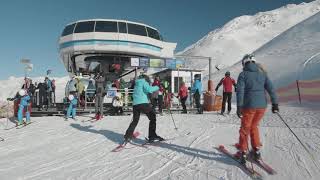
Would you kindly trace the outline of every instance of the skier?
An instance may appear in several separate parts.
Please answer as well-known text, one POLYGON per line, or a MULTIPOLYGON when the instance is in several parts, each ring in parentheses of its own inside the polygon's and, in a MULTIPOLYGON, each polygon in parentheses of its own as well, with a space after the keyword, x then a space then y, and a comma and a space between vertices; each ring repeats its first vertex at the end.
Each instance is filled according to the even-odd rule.
POLYGON ((104 78, 103 73, 98 73, 95 80, 96 90, 95 107, 95 111, 96 115, 95 116, 96 120, 101 120, 103 117, 103 100, 106 93, 105 92, 105 76, 104 78))
POLYGON ((124 143, 126 143, 130 141, 133 137, 133 133, 139 121, 140 115, 140 113, 145 113, 150 121, 149 124, 149 135, 148 137, 150 142, 156 141, 160 141, 164 140, 164 139, 156 134, 156 115, 151 105, 148 100, 148 94, 156 91, 159 90, 159 86, 150 86, 149 82, 149 78, 147 75, 141 74, 143 75, 140 75, 138 80, 135 81, 135 85, 133 95, 133 119, 125 133, 124 138, 124 143))
POLYGON ((18 112, 17 117, 18 115, 18 123, 17 121, 16 126, 19 126, 23 124, 23 123, 28 124, 30 123, 30 113, 28 108, 29 108, 30 97, 27 93, 26 90, 23 89, 22 88, 14 98, 8 98, 7 100, 9 101, 20 100, 18 112), (26 112, 26 122, 23 122, 23 115, 24 109, 26 112))
POLYGON ((195 102, 197 110, 197 114, 202 114, 203 112, 202 113, 202 108, 200 102, 201 95, 202 91, 202 87, 201 78, 197 73, 194 77, 195 81, 193 85, 190 90, 191 90, 191 91, 194 95, 195 102))
POLYGON ((236 83, 234 79, 230 77, 230 73, 228 70, 225 74, 225 77, 221 79, 217 86, 216 85, 215 91, 217 92, 220 86, 223 85, 223 100, 222 104, 221 115, 223 115, 225 111, 226 100, 227 102, 228 100, 228 114, 230 114, 231 108, 232 90, 232 84, 235 88, 236 91, 236 83))
POLYGON ((242 58, 243 71, 239 74, 237 86, 237 114, 240 119, 241 117, 241 126, 239 132, 240 136, 239 139, 239 143, 235 145, 239 150, 235 156, 239 158, 240 162, 245 164, 247 155, 248 147, 248 138, 250 135, 252 150, 253 148, 252 154, 254 159, 260 159, 261 157, 260 149, 261 145, 259 135, 259 131, 258 126, 265 112, 267 105, 267 98, 264 91, 267 91, 271 98, 272 106, 272 112, 275 113, 279 111, 277 97, 274 89, 272 83, 268 77, 264 69, 263 69, 257 64, 253 54, 247 54, 242 58))
POLYGON ((69 104, 66 115, 65 120, 69 120, 68 119, 71 115, 72 119, 76 120, 75 119, 76 115, 76 110, 78 102, 77 96, 76 96, 73 94, 69 94, 68 98, 69 102, 69 104))
POLYGON ((185 104, 188 97, 188 90, 184 82, 182 82, 180 86, 179 91, 177 98, 181 98, 180 99, 183 109, 182 113, 187 113, 186 104, 185 104))
POLYGON ((117 92, 115 97, 113 97, 112 102, 112 115, 122 115, 123 113, 123 102, 121 98, 121 93, 119 92, 117 92))
POLYGON ((155 77, 155 79, 152 85, 153 86, 158 86, 159 88, 159 90, 152 93, 151 99, 153 110, 155 111, 156 106, 158 105, 159 114, 162 115, 163 115, 162 111, 163 103, 163 92, 164 90, 160 82, 160 78, 159 77, 155 77))

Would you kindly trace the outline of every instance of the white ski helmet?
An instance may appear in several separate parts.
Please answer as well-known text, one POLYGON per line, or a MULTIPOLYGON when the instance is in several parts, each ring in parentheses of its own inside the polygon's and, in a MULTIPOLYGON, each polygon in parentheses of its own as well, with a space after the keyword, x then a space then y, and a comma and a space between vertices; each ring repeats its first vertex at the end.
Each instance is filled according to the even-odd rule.
POLYGON ((246 54, 242 59, 242 63, 243 67, 247 62, 256 62, 256 60, 254 54, 246 54))
POLYGON ((74 98, 74 95, 70 94, 68 97, 68 98, 71 102, 74 98))
POLYGON ((25 96, 26 95, 26 91, 24 89, 20 89, 22 90, 19 90, 18 94, 21 96, 25 96))

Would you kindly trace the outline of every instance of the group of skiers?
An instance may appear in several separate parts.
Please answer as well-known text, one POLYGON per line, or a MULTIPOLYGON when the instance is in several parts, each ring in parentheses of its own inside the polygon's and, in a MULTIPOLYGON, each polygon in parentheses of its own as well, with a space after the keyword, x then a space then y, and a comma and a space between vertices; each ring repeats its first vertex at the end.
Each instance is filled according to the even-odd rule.
MULTIPOLYGON (((226 72, 224 77, 218 84, 215 90, 217 91, 222 84, 223 86, 223 102, 221 112, 222 115, 225 111, 225 105, 228 100, 228 114, 231 110, 232 86, 235 88, 237 99, 237 115, 241 120, 241 124, 239 132, 239 142, 235 145, 239 150, 235 155, 241 163, 246 163, 248 153, 253 153, 252 154, 254 158, 259 159, 261 158, 260 150, 262 145, 260 141, 258 126, 265 113, 267 105, 266 91, 270 95, 272 104, 272 112, 275 113, 279 112, 278 102, 276 94, 271 81, 268 77, 267 73, 261 65, 257 63, 253 54, 246 54, 242 60, 243 70, 239 75, 237 82, 230 77, 230 72, 226 72), (252 151, 249 152, 248 139, 250 136, 252 151)), ((145 113, 150 121, 149 126, 149 142, 165 140, 160 136, 156 134, 156 115, 154 109, 148 100, 148 94, 160 91, 157 80, 154 82, 154 86, 150 86, 148 76, 142 74, 135 83, 133 98, 133 118, 124 136, 124 143, 129 142, 133 137, 134 130, 138 123, 140 117, 140 113, 145 113)), ((202 87, 200 79, 196 78, 192 88, 188 88, 193 92, 198 112, 200 114, 200 94, 202 91, 202 87)), ((185 99, 187 96, 185 84, 180 87, 178 97, 180 97, 184 111, 186 113, 185 103, 185 99)))
POLYGON ((18 101, 18 109, 17 114, 18 120, 16 124, 17 126, 23 124, 21 123, 29 124, 30 122, 30 111, 31 105, 34 107, 38 107, 38 110, 42 110, 42 109, 44 105, 48 108, 48 106, 54 102, 55 102, 55 79, 51 80, 47 77, 44 78, 46 79, 42 82, 37 83, 33 84, 32 79, 25 77, 24 82, 20 90, 16 93, 15 97, 11 98, 7 98, 8 101, 18 101), (23 123, 23 117, 25 113, 26 119, 25 123, 24 121, 23 123))
MULTIPOLYGON (((250 136, 253 157, 258 159, 262 157, 260 151, 262 145, 260 141, 258 126, 265 113, 267 105, 266 91, 269 95, 272 103, 272 112, 276 114, 279 110, 277 97, 271 81, 268 77, 267 73, 263 67, 257 62, 253 54, 246 54, 242 60, 243 70, 238 77, 237 82, 231 77, 229 71, 225 73, 225 77, 221 79, 215 89, 216 92, 222 84, 223 88, 223 98, 221 114, 224 114, 225 110, 226 102, 228 102, 228 114, 231 110, 231 102, 233 86, 236 92, 237 102, 237 109, 236 114, 241 120, 241 124, 239 132, 239 142, 235 145, 239 150, 235 155, 241 163, 245 163, 249 152, 248 139, 250 136)), ((142 74, 132 83, 133 93, 133 118, 129 126, 124 135, 124 143, 131 141, 135 129, 139 121, 141 112, 146 114, 149 120, 149 133, 148 138, 150 142, 157 141, 162 141, 165 139, 156 133, 156 107, 158 104, 159 113, 162 114, 162 109, 164 94, 169 94, 168 88, 168 84, 161 82, 159 77, 155 77, 152 85, 149 78, 146 74, 142 74)), ((195 80, 192 87, 187 88, 184 82, 181 83, 177 98, 179 98, 183 108, 182 114, 187 112, 185 103, 188 97, 188 89, 193 93, 198 114, 202 114, 202 107, 200 103, 200 99, 202 91, 202 84, 199 76, 195 76, 195 80)), ((94 89, 95 97, 96 119, 101 119, 103 115, 103 99, 105 95, 106 80, 102 73, 99 73, 94 77, 95 85, 91 82, 91 88, 89 83, 87 90, 94 89)), ((25 84, 22 89, 18 92, 17 96, 7 100, 13 100, 20 99, 18 114, 18 121, 17 125, 22 125, 23 111, 28 107, 34 93, 32 84, 29 80, 29 84, 25 84)), ((70 91, 68 98, 69 104, 66 115, 66 120, 70 117, 75 118, 76 114, 76 110, 78 103, 78 97, 83 96, 84 87, 78 79, 75 84, 70 84, 76 88, 70 91)), ((123 112, 122 108, 121 93, 117 92, 113 99, 112 103, 114 107, 114 114, 118 114, 123 112)), ((52 86, 52 82, 46 77, 44 84, 46 84, 46 92, 51 91, 52 86)), ((30 113, 26 111, 27 123, 30 123, 30 113)), ((115 84, 111 87, 117 89, 115 84)), ((40 82, 37 88, 41 88, 40 82)))

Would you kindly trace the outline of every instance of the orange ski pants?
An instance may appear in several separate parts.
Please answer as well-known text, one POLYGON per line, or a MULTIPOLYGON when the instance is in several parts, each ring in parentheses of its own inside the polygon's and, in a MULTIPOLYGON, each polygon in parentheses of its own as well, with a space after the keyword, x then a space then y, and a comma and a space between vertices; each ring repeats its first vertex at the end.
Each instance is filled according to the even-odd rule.
POLYGON ((266 110, 265 108, 250 108, 241 110, 243 116, 241 119, 241 126, 239 132, 240 135, 239 140, 239 149, 244 152, 248 152, 248 138, 250 135, 252 149, 253 148, 255 148, 259 149, 261 145, 260 140, 258 127, 261 120, 266 110))

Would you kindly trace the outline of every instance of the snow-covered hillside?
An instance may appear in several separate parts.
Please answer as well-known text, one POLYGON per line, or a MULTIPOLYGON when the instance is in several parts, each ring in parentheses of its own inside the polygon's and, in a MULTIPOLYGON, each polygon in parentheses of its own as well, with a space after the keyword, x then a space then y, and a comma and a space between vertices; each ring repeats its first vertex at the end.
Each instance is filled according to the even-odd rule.
MULTIPOLYGON (((0 80, 0 102, 7 101, 5 100, 9 97, 14 97, 15 95, 22 86, 24 82, 24 77, 18 77, 20 78, 15 77, 11 77, 7 80, 0 80)), ((56 85, 57 86, 56 91, 56 96, 57 102, 62 102, 65 92, 65 87, 69 79, 68 75, 64 77, 59 78, 55 77, 50 77, 50 79, 55 79, 56 85)), ((32 77, 33 83, 38 82, 36 83, 43 82, 44 82, 45 77, 32 77)))
MULTIPOLYGON (((254 51, 268 42, 281 33, 300 22, 320 11, 320 0, 318 0, 308 3, 303 3, 298 5, 290 4, 280 8, 271 11, 258 13, 252 16, 246 15, 235 18, 222 27, 211 32, 196 43, 177 54, 196 56, 202 56, 211 57, 215 60, 214 64, 220 65, 222 67, 226 67, 232 65, 241 59, 244 54, 253 52, 254 51)), ((204 61, 195 61, 187 60, 187 65, 191 67, 206 68, 206 75, 208 72, 208 62, 204 61)))
MULTIPOLYGON (((257 62, 261 63, 267 70, 269 76, 272 80, 276 88, 284 87, 291 83, 295 83, 296 80, 313 80, 317 79, 320 80, 320 30, 320 13, 318 13, 307 19, 278 36, 254 52, 256 57, 257 62)), ((230 71, 233 77, 237 77, 242 70, 242 65, 240 61, 234 65, 217 72, 213 75, 214 81, 217 83, 227 70, 230 71)), ((320 91, 312 93, 315 95, 320 96, 320 91)))
MULTIPOLYGON (((1 130, 6 127, 6 119, 0 119, 0 136, 6 140, 0 143, 0 180, 41 180, 45 179, 56 180, 107 180, 111 179, 118 180, 209 180, 244 180, 251 179, 238 167, 236 162, 222 154, 214 148, 222 143, 233 152, 237 150, 231 145, 238 141, 239 121, 233 110, 232 114, 226 117, 211 113, 200 115, 190 114, 186 115, 180 114, 172 114, 179 131, 175 131, 169 114, 158 117, 157 133, 164 137, 173 139, 154 146, 140 147, 129 144, 122 152, 111 152, 121 141, 124 133, 131 120, 131 116, 107 116, 102 120, 91 124, 89 115, 79 117, 77 121, 66 121, 61 117, 47 117, 31 118, 35 122, 22 129, 1 130)), ((275 175, 269 175, 254 164, 255 169, 263 174, 265 180, 300 180, 304 179, 313 180, 318 180, 320 176, 320 170, 315 167, 307 153, 276 115, 272 115, 269 108, 267 114, 261 123, 262 157, 279 173, 275 175)), ((281 114, 305 144, 318 162, 320 161, 320 112, 299 108, 281 107, 281 114)), ((142 143, 147 134, 149 121, 146 116, 142 116, 136 130, 142 133, 135 142, 142 143)), ((8 127, 15 125, 9 121, 8 127)))

